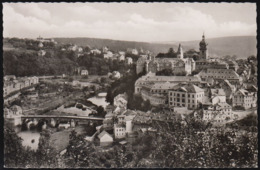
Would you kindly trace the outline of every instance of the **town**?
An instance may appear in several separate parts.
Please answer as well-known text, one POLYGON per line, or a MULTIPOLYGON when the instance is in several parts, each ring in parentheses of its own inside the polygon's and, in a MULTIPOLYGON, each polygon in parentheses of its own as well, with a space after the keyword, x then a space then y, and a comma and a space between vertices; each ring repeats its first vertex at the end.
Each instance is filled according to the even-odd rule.
MULTIPOLYGON (((171 47, 167 53, 161 53, 156 56, 148 50, 142 49, 127 49, 120 51, 114 51, 105 46, 100 49, 80 46, 73 44, 60 44, 53 39, 46 39, 39 37, 34 40, 25 40, 26 45, 35 49, 39 58, 49 54, 51 47, 65 53, 76 56, 76 60, 83 64, 75 67, 59 75, 45 75, 29 74, 30 76, 17 77, 13 75, 5 75, 3 88, 5 125, 12 129, 23 138, 23 144, 37 150, 40 145, 42 136, 49 134, 50 145, 60 157, 69 157, 73 154, 79 156, 84 153, 76 153, 76 147, 78 151, 86 148, 98 153, 119 151, 117 147, 126 148, 128 154, 116 159, 125 159, 120 165, 127 164, 127 167, 159 165, 152 161, 159 154, 154 152, 148 154, 155 156, 140 159, 140 155, 133 155, 134 151, 146 153, 145 147, 152 147, 147 140, 152 139, 156 142, 172 139, 164 137, 168 132, 165 126, 174 126, 175 140, 182 140, 187 143, 188 136, 183 137, 180 132, 186 133, 188 127, 194 128, 193 135, 201 138, 203 146, 207 144, 209 148, 213 148, 218 141, 210 141, 210 136, 232 134, 232 143, 244 146, 239 139, 250 132, 250 140, 257 137, 257 125, 252 125, 251 119, 257 116, 257 60, 255 56, 251 56, 246 59, 234 59, 229 56, 218 58, 211 57, 208 48, 208 44, 204 33, 198 47, 199 51, 192 50, 184 51, 180 43, 176 52, 171 47), (99 64, 104 64, 96 67, 94 63, 88 63, 88 59, 98 58, 99 64), (74 145, 72 138, 81 145, 74 145), (199 128, 195 128, 195 123, 200 124, 199 128), (247 121, 247 125, 241 123, 247 121), (131 154, 131 158, 126 157, 131 154)), ((23 41, 16 39, 6 39, 9 44, 23 41)), ((252 160, 257 159, 257 151, 252 149, 252 160)), ((164 164, 166 167, 170 165, 180 166, 176 161, 172 164, 164 164)), ((236 164, 233 158, 232 162, 228 162, 228 166, 236 164)), ((210 165, 206 162, 202 162, 201 167, 210 165)), ((80 166, 76 161, 71 166, 80 166)), ((116 167, 116 165, 107 165, 103 166, 116 167)), ((57 165, 63 167, 59 160, 57 165)))

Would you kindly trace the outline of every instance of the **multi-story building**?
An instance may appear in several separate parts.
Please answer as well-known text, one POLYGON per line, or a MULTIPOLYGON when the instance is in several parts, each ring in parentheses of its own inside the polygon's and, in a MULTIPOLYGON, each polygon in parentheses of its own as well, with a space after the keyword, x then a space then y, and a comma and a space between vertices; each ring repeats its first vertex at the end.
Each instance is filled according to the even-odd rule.
POLYGON ((233 107, 236 106, 242 106, 246 109, 253 107, 256 107, 257 97, 257 93, 251 92, 246 91, 248 90, 243 89, 239 89, 239 90, 235 92, 232 99, 232 103, 233 107))
POLYGON ((235 61, 229 61, 231 60, 227 61, 228 66, 229 64, 229 69, 231 69, 235 71, 237 71, 239 67, 238 66, 237 62, 235 61))
POLYGON ((238 74, 233 70, 229 69, 215 69, 207 68, 209 69, 205 69, 199 72, 198 76, 200 77, 202 81, 204 81, 208 78, 212 78, 216 81, 221 82, 225 80, 228 80, 231 84, 235 85, 239 85, 241 82, 242 81, 238 74))
POLYGON ((186 72, 187 74, 191 74, 192 71, 195 70, 195 61, 191 58, 181 58, 183 57, 183 53, 182 56, 180 51, 178 55, 176 56, 180 58, 156 58, 152 59, 151 57, 146 58, 146 57, 139 58, 137 62, 137 74, 143 71, 144 69, 147 73, 150 72, 155 73, 159 71, 161 71, 165 69, 170 69, 175 73, 186 72))
POLYGON ((228 80, 225 80, 221 82, 220 86, 224 91, 226 95, 226 99, 229 100, 233 99, 232 98, 233 93, 235 92, 236 88, 233 84, 232 86, 228 80))
POLYGON ((146 87, 151 90, 152 90, 153 85, 158 83, 162 84, 168 82, 169 84, 164 85, 166 86, 155 85, 154 92, 159 93, 166 89, 158 89, 158 91, 155 91, 156 90, 155 88, 158 87, 166 88, 167 87, 173 87, 170 84, 174 84, 182 83, 186 82, 187 83, 199 84, 201 81, 200 77, 196 76, 156 76, 155 73, 153 73, 149 72, 149 73, 143 76, 136 80, 135 85, 135 93, 141 93, 141 89, 144 87, 146 87))
POLYGON ((133 63, 133 59, 130 57, 126 57, 125 62, 125 63, 129 65, 133 63))
POLYGON ((115 97, 114 100, 114 104, 113 102, 114 106, 115 106, 126 109, 127 107, 127 95, 125 92, 124 94, 120 94, 115 97))
POLYGON ((198 107, 199 103, 202 103, 203 101, 204 94, 204 90, 195 85, 194 85, 190 83, 186 84, 180 83, 172 88, 168 93, 169 103, 169 107, 186 107, 190 109, 194 109, 198 107))
POLYGON ((223 103, 219 103, 215 105, 212 105, 208 107, 203 109, 203 117, 202 119, 207 122, 211 122, 215 124, 219 124, 224 123, 232 119, 234 119, 233 113, 232 111, 232 107, 228 104, 224 102, 223 103))
POLYGON ((217 69, 229 69, 229 65, 227 63, 218 61, 210 61, 206 59, 200 59, 202 60, 197 60, 196 63, 196 70, 201 71, 201 70, 210 68, 217 69))
POLYGON ((122 124, 114 124, 114 132, 115 138, 125 138, 126 136, 126 127, 122 124))

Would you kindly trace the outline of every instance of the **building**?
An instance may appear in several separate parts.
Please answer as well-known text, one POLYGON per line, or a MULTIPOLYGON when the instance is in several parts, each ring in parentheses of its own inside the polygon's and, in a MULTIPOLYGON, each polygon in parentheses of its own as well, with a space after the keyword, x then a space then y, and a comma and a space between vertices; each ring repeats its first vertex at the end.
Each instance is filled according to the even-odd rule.
POLYGON ((121 76, 119 72, 117 71, 113 71, 112 74, 112 79, 119 79, 121 76))
POLYGON ((124 61, 125 59, 125 55, 120 55, 118 58, 119 61, 124 61))
POLYGON ((98 136, 100 143, 101 146, 105 146, 110 144, 113 143, 113 138, 109 133, 104 130, 98 135, 98 136))
POLYGON ((204 94, 204 90, 195 85, 190 83, 186 84, 180 83, 172 88, 168 93, 169 103, 169 107, 186 107, 190 109, 195 109, 198 107, 199 103, 202 103, 203 101, 204 94))
POLYGON ((125 92, 124 94, 120 94, 115 97, 114 100, 114 104, 113 102, 114 106, 126 109, 127 107, 127 95, 125 92))
POLYGON ((238 74, 233 70, 229 69, 215 69, 207 68, 209 69, 205 69, 199 72, 198 75, 201 79, 203 81, 204 81, 208 78, 212 78, 216 81, 219 82, 223 82, 221 81, 227 80, 233 85, 239 85, 241 82, 242 81, 238 74))
POLYGON ((91 53, 95 55, 100 54, 101 54, 101 51, 97 49, 94 49, 90 50, 91 53))
POLYGON ((125 63, 129 65, 133 64, 133 59, 131 57, 126 57, 125 62, 125 63))
MULTIPOLYGON (((142 88, 145 87, 150 89, 155 84, 160 83, 162 84, 168 82, 171 84, 175 84, 175 85, 179 83, 189 82, 194 84, 198 84, 202 81, 201 80, 198 76, 156 76, 155 73, 153 73, 149 72, 149 73, 143 76, 136 80, 135 85, 135 94, 140 93, 142 88)), ((161 90, 163 90, 165 89, 160 89, 160 90, 155 92, 157 93, 161 92, 161 90)), ((163 85, 162 87, 164 87, 163 85)), ((171 87, 170 85, 169 87, 171 87)))
POLYGON ((81 70, 81 75, 88 75, 88 70, 81 70))
POLYGON ((102 53, 107 53, 109 49, 109 48, 105 46, 106 47, 102 47, 102 51, 101 49, 102 53))
POLYGON ((103 54, 103 57, 106 59, 112 58, 114 54, 110 51, 107 51, 107 52, 103 54))
POLYGON ((46 52, 45 50, 42 50, 38 51, 38 56, 45 56, 46 52))
POLYGON ((231 69, 235 71, 237 71, 239 67, 238 66, 237 62, 235 61, 229 61, 231 60, 227 61, 228 66, 229 64, 229 69, 231 69))
POLYGON ((252 92, 248 92, 248 91, 244 89, 240 89, 234 93, 232 100, 232 104, 233 108, 235 106, 241 106, 245 108, 246 109, 253 108, 251 107, 256 107, 257 99, 257 93, 252 92))
POLYGON ((126 127, 122 124, 114 124, 114 134, 116 139, 125 138, 126 136, 126 127))
POLYGON ((224 91, 226 95, 226 99, 227 101, 232 99, 233 93, 235 93, 236 89, 236 88, 233 84, 232 86, 228 80, 225 80, 221 82, 220 86, 224 91))
POLYGON ((137 66, 136 68, 137 74, 145 70, 147 74, 149 72, 155 73, 159 71, 161 71, 165 69, 170 69, 175 73, 179 73, 186 72, 187 74, 191 74, 192 71, 195 70, 195 61, 191 58, 183 58, 183 53, 181 48, 180 46, 179 52, 180 53, 176 55, 180 58, 153 58, 150 56, 144 57, 140 57, 137 62, 137 66))
POLYGON ((211 99, 212 105, 214 105, 218 103, 226 103, 226 95, 223 89, 210 89, 209 98, 211 99))
POLYGON ((183 52, 181 44, 180 43, 178 49, 177 54, 177 58, 183 59, 183 52))
POLYGON ((135 49, 128 48, 127 51, 127 53, 134 54, 134 55, 138 55, 138 50, 134 48, 135 49))
POLYGON ((210 68, 219 69, 229 69, 229 65, 226 63, 222 61, 223 62, 219 61, 211 61, 207 59, 199 59, 201 60, 197 60, 196 63, 196 69, 197 71, 201 71, 201 70, 210 68))
POLYGON ((200 53, 200 58, 203 59, 208 59, 208 48, 207 50, 208 43, 206 43, 204 34, 203 34, 201 42, 199 43, 200 49, 199 47, 200 53))
POLYGON ((7 75, 5 76, 4 77, 4 81, 11 81, 16 79, 16 76, 14 75, 7 75))
POLYGON ((212 122, 214 124, 220 124, 225 123, 230 120, 234 119, 234 116, 232 111, 232 107, 228 104, 224 102, 225 103, 219 103, 215 105, 212 105, 208 107, 203 109, 203 117, 202 119, 207 122, 212 122))

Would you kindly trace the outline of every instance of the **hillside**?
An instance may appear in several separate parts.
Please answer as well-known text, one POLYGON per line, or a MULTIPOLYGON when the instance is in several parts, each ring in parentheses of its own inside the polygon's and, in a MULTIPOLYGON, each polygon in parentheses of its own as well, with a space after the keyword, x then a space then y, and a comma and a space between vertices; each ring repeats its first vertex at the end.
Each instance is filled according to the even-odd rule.
POLYGON ((141 47, 142 49, 151 51, 156 54, 162 52, 167 52, 171 46, 172 47, 175 49, 177 49, 177 45, 167 44, 150 43, 144 42, 125 41, 117 40, 106 39, 88 38, 55 38, 53 39, 59 43, 65 43, 63 44, 70 43, 75 44, 81 46, 86 46, 88 45, 93 48, 102 48, 103 46, 107 46, 112 50, 116 51, 117 50, 125 50, 128 48, 135 48, 139 50, 141 47))
MULTIPOLYGON (((69 43, 76 44, 82 46, 90 45, 90 47, 99 48, 106 46, 113 50, 125 50, 128 48, 135 48, 139 49, 141 47, 146 50, 151 50, 154 54, 163 53, 167 52, 170 47, 173 47, 176 51, 178 46, 178 42, 162 42, 154 43, 156 42, 150 43, 145 42, 123 41, 107 39, 87 38, 54 38, 57 42, 62 43, 69 43)), ((257 53, 256 45, 257 41, 255 36, 237 36, 233 37, 226 37, 206 39, 209 45, 208 47, 210 56, 236 55, 240 58, 245 58, 251 55, 256 55, 257 53)), ((184 51, 191 49, 199 50, 199 45, 200 39, 195 41, 191 41, 181 42, 183 47, 184 51)))
MULTIPOLYGON (((256 45, 257 47, 257 41, 255 36, 237 36, 233 37, 226 37, 214 38, 206 39, 206 41, 209 45, 208 44, 209 55, 214 56, 234 55, 235 55, 239 58, 245 58, 251 55, 257 55, 257 50, 256 45)), ((181 42, 182 46, 183 44, 184 51, 188 49, 193 49, 198 50, 200 40, 195 40, 197 41, 191 41, 181 42)), ((177 45, 177 43, 170 43, 173 44, 177 45)))

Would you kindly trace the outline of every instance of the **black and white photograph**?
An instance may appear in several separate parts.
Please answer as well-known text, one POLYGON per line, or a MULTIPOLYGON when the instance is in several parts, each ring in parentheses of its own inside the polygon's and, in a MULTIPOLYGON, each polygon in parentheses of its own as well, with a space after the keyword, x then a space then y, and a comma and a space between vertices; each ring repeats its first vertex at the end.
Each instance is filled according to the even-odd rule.
POLYGON ((3 168, 51 168, 82 168, 86 169, 100 168, 104 169, 119 168, 258 168, 258 101, 257 18, 257 2, 205 3, 191 2, 31 2, 2 2, 2 36, 3 126, 3 168))

